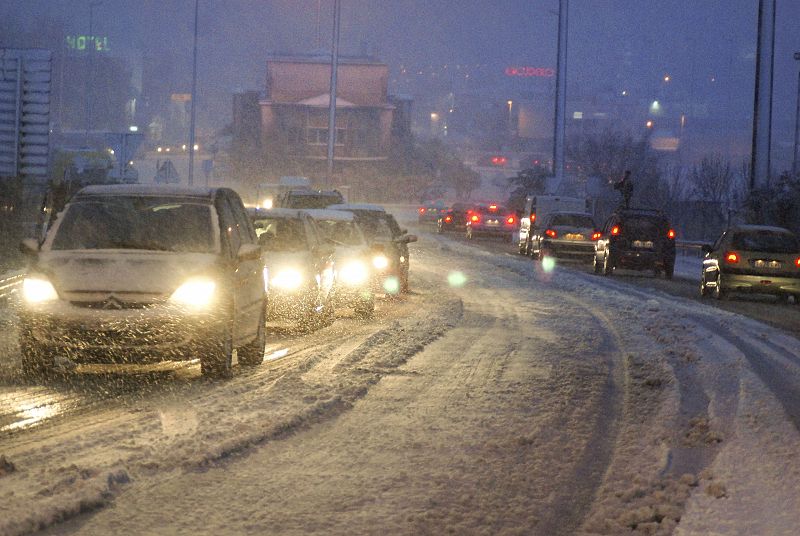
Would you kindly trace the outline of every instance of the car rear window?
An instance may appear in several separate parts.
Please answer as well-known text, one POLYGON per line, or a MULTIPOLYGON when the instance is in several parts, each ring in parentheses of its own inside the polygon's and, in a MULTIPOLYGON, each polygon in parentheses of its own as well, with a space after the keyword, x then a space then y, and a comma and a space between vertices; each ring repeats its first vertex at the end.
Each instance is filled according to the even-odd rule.
POLYGON ((566 226, 588 228, 594 228, 594 223, 591 217, 587 215, 573 214, 557 214, 552 216, 551 222, 550 224, 554 226, 566 226))
POLYGON ((290 194, 287 200, 286 206, 289 208, 308 209, 322 209, 334 204, 342 203, 343 198, 334 194, 290 194))
POLYGON ((159 197, 108 196, 94 198, 73 202, 66 211, 53 239, 51 250, 103 249, 130 249, 210 253, 215 251, 214 232, 212 228, 212 205, 199 202, 159 197))
POLYGON ((632 216, 625 219, 622 224, 623 232, 628 236, 633 236, 652 239, 660 236, 662 231, 666 226, 665 222, 659 219, 632 216))
POLYGON ((255 229, 258 239, 258 243, 267 250, 276 251, 301 251, 308 248, 302 220, 295 218, 264 218, 253 221, 255 229))
POLYGON ((800 244, 796 236, 790 233, 784 232, 765 230, 755 231, 739 232, 734 235, 732 243, 734 248, 749 251, 755 251, 769 253, 793 253, 800 252, 800 244))

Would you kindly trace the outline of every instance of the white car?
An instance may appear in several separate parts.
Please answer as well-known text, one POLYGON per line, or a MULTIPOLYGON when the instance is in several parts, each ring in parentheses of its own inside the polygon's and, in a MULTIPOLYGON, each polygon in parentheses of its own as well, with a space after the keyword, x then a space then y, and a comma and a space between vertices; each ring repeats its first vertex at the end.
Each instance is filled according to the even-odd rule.
POLYGON ((36 375, 54 368, 57 356, 77 366, 83 364, 145 365, 199 359, 203 376, 230 376, 237 357, 240 364, 253 365, 262 362, 265 344, 265 299, 264 266, 255 233, 238 194, 227 188, 188 188, 135 185, 88 186, 77 193, 59 215, 40 246, 35 240, 23 241, 23 249, 32 259, 23 283, 20 313, 20 343, 23 373, 36 375))
POLYGON ((357 315, 370 318, 374 312, 376 291, 380 289, 380 283, 374 257, 375 253, 370 247, 352 212, 342 210, 310 209, 306 210, 316 222, 323 235, 334 248, 334 259, 335 273, 334 294, 337 306, 352 307, 357 315))

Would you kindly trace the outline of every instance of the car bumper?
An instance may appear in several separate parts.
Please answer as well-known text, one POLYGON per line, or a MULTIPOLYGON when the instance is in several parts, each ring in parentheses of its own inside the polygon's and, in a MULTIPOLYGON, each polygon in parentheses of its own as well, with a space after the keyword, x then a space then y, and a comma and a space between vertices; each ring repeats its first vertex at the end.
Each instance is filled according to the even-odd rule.
POLYGON ((21 332, 32 342, 51 354, 66 357, 77 363, 145 364, 166 361, 184 361, 198 358, 210 342, 216 341, 226 325, 226 319, 212 311, 193 313, 173 306, 161 305, 141 309, 99 310, 61 303, 51 306, 24 310, 19 313, 21 332))
POLYGON ((627 250, 617 254, 615 260, 615 265, 624 269, 647 269, 658 268, 663 269, 667 266, 674 266, 675 257, 674 252, 671 254, 666 254, 652 251, 640 250, 627 250))
POLYGON ((760 275, 756 274, 733 274, 722 272, 722 284, 725 289, 735 292, 746 292, 760 294, 782 295, 791 294, 800 295, 800 277, 776 276, 769 274, 760 275))
POLYGON ((471 226, 471 231, 473 235, 490 236, 513 236, 517 229, 512 229, 500 227, 479 227, 471 226))
POLYGON ((548 250, 554 256, 558 258, 573 258, 577 259, 590 260, 595 253, 595 244, 591 241, 565 240, 543 240, 542 247, 548 250))

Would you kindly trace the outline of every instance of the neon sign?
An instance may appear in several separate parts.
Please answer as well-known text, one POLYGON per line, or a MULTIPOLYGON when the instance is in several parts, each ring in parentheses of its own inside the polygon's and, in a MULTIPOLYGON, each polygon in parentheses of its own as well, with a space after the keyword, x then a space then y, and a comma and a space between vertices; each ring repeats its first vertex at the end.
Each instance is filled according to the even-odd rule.
POLYGON ((104 36, 72 35, 68 35, 66 38, 66 45, 68 49, 73 50, 82 51, 91 50, 93 45, 96 52, 110 52, 108 37, 104 36))
POLYGON ((518 67, 506 67, 505 72, 506 76, 527 77, 551 77, 555 76, 555 69, 551 68, 524 66, 518 67))

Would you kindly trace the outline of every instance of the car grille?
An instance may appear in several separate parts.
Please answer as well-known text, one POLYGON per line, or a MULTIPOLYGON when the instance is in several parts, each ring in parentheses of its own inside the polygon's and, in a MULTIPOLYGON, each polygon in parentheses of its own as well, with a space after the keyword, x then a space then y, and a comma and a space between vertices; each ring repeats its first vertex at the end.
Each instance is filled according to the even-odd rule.
POLYGON ((91 309, 108 310, 137 309, 143 309, 155 305, 157 302, 125 302, 111 298, 101 301, 70 301, 71 305, 78 307, 91 309))

